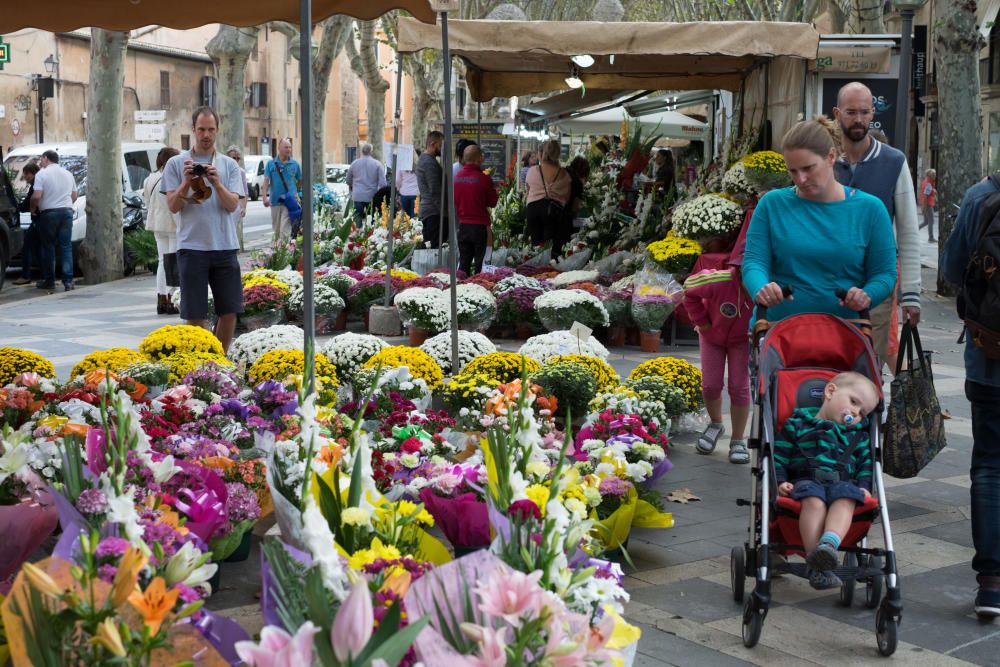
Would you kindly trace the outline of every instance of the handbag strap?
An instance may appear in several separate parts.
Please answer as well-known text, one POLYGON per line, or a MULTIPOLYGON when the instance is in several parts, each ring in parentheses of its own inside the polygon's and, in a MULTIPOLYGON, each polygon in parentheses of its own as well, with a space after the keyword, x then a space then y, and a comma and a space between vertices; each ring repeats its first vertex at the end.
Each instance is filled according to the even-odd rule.
POLYGON ((897 361, 895 374, 898 375, 902 370, 904 356, 908 362, 909 369, 912 371, 919 365, 919 370, 925 377, 929 377, 929 371, 917 328, 907 321, 903 324, 900 347, 897 361))
POLYGON ((283 175, 283 169, 282 171, 280 160, 275 158, 273 161, 277 170, 282 183, 286 194, 290 193, 289 192, 288 187, 283 175))
POLYGON ((543 184, 543 188, 545 192, 546 199, 550 199, 547 189, 547 187, 544 176, 544 172, 541 165, 540 163, 538 166, 541 180, 543 184))

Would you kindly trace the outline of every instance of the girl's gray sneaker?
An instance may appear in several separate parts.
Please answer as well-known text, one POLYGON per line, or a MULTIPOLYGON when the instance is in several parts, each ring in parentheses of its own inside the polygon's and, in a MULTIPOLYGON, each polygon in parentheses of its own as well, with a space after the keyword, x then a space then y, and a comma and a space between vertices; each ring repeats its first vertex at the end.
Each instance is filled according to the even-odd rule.
POLYGON ((699 438, 696 444, 696 451, 700 454, 709 454, 713 452, 719 439, 724 433, 725 430, 723 425, 719 423, 710 423, 706 428, 699 438))
POLYGON ((750 461, 750 456, 745 440, 734 440, 730 442, 729 458, 729 462, 735 464, 748 464, 750 461))

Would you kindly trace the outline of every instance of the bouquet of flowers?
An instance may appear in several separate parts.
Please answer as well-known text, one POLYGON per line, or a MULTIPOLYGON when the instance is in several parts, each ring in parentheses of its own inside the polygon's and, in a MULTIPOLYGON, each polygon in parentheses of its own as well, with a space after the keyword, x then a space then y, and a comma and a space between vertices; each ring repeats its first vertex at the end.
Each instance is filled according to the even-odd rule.
POLYGON ((724 191, 742 201, 748 199, 756 194, 757 190, 748 178, 745 162, 741 160, 734 163, 725 173, 722 180, 722 187, 724 191))
MULTIPOLYGON (((610 410, 615 413, 634 414, 640 416, 646 422, 654 423, 664 432, 668 431, 672 416, 667 407, 651 392, 635 390, 630 386, 620 385, 597 395, 590 403, 588 420, 606 410, 610 410)), ((671 396, 679 399, 679 414, 686 412, 686 398, 682 391, 656 378, 666 388, 674 392, 671 396)))
POLYGON ((499 292, 496 297, 497 307, 497 322, 506 325, 525 325, 532 326, 541 325, 534 307, 534 302, 537 297, 542 294, 542 290, 524 286, 526 287, 516 287, 499 292))
POLYGON ((654 418, 652 412, 644 407, 647 402, 655 403, 661 406, 666 419, 674 420, 689 411, 687 395, 683 389, 665 380, 657 375, 648 375, 626 381, 626 388, 636 394, 639 399, 638 408, 630 411, 641 415, 647 421, 653 421, 661 425, 666 423, 664 418, 654 418))
MULTIPOLYGON (((248 369, 248 378, 254 385, 268 380, 272 380, 285 383, 290 376, 296 378, 296 383, 300 382, 304 372, 305 356, 303 350, 283 350, 279 349, 264 354, 248 369)), ((327 357, 321 353, 315 353, 313 362, 317 389, 320 393, 321 404, 331 403, 335 398, 335 389, 340 384, 335 367, 327 357)))
POLYGON ((494 285, 493 294, 499 298, 499 294, 518 288, 527 288, 535 290, 539 292, 546 291, 547 287, 545 283, 537 279, 519 274, 515 273, 513 275, 503 278, 494 285))
POLYGON ((539 295, 535 300, 535 308, 543 325, 551 331, 568 330, 576 321, 591 328, 609 325, 608 313, 599 299, 586 291, 574 289, 559 289, 539 295))
POLYGON ((626 326, 630 320, 630 313, 632 297, 632 287, 622 289, 609 291, 606 298, 603 302, 609 316, 609 326, 626 326))
POLYGON ((640 364, 633 369, 629 376, 629 380, 633 381, 648 376, 657 376, 672 385, 682 390, 687 398, 687 411, 692 412, 697 410, 702 406, 703 402, 701 387, 701 371, 695 366, 684 359, 664 356, 651 359, 640 364))
POLYGON ((415 327, 431 333, 437 333, 450 328, 450 311, 447 293, 435 287, 411 287, 404 290, 395 296, 394 301, 403 323, 409 327, 415 327))
MULTIPOLYGON (((495 352, 497 347, 483 334, 476 332, 458 331, 459 355, 459 368, 463 368, 476 357, 495 352)), ((420 348, 437 361, 445 375, 450 375, 454 372, 451 366, 452 356, 451 332, 447 331, 428 338, 420 348)))
POLYGON ((747 180, 758 194, 762 194, 770 190, 788 186, 790 182, 787 166, 782 155, 774 151, 757 151, 742 158, 741 162, 744 166, 747 180))
POLYGON ((601 343, 594 338, 589 336, 584 342, 568 331, 555 331, 531 337, 519 349, 520 354, 539 363, 543 363, 552 357, 570 354, 579 354, 596 357, 606 361, 609 357, 609 352, 601 343))
POLYGON ((677 236, 695 239, 715 236, 728 233, 738 228, 742 221, 742 206, 718 194, 707 194, 698 197, 675 208, 672 215, 673 231, 677 236))
POLYGON ((42 377, 55 378, 55 370, 52 363, 40 355, 29 350, 12 347, 0 347, 0 386, 4 386, 12 382, 17 377, 23 373, 36 373, 42 377))
POLYGON ((666 456, 667 437, 655 423, 644 421, 639 415, 614 412, 607 408, 602 412, 588 417, 585 427, 579 431, 576 441, 578 446, 587 456, 599 477, 618 476, 635 484, 650 484, 668 471, 672 467, 666 456))
POLYGON ((487 288, 473 283, 467 283, 456 286, 457 298, 457 316, 459 326, 463 328, 476 329, 484 329, 488 327, 496 314, 497 307, 496 300, 487 288))
POLYGON ((335 365, 338 377, 348 378, 369 359, 377 353, 389 345, 378 337, 367 334, 358 334, 351 332, 346 332, 334 337, 321 346, 320 351, 335 365))
POLYGON ((565 287, 572 284, 582 282, 594 282, 598 277, 598 272, 590 270, 573 270, 569 271, 565 271, 552 278, 550 282, 555 287, 565 287))
POLYGON ((643 271, 636 275, 636 287, 633 293, 631 314, 633 319, 641 331, 656 331, 660 329, 673 311, 677 303, 683 297, 683 289, 669 274, 647 271, 643 271))
POLYGON ((697 241, 669 234, 664 239, 648 244, 647 248, 648 256, 659 268, 668 273, 685 273, 689 271, 702 252, 702 247, 697 241))
POLYGON ((238 366, 244 369, 251 367, 262 355, 277 349, 299 349, 303 347, 304 336, 303 331, 300 327, 293 325, 274 325, 245 333, 236 338, 230 346, 228 357, 238 366))
POLYGON ((288 298, 288 290, 268 284, 257 284, 243 289, 244 311, 242 315, 247 317, 272 313, 283 309, 288 298))

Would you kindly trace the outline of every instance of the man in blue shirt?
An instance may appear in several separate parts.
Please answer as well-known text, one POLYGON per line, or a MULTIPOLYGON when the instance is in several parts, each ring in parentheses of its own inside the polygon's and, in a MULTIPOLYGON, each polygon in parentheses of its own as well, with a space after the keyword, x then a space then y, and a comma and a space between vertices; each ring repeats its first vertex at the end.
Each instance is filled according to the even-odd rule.
POLYGON ((278 142, 278 158, 270 160, 265 169, 263 187, 263 205, 271 208, 273 244, 277 244, 294 236, 292 223, 288 209, 282 202, 282 196, 289 192, 298 202, 302 176, 301 167, 297 161, 292 158, 292 144, 290 139, 286 138, 278 142))
MULTIPOLYGON (((975 600, 975 610, 978 615, 990 618, 1000 616, 1000 362, 988 359, 972 340, 971 336, 967 336, 965 353, 966 377, 965 391, 972 408, 973 449, 971 463, 971 494, 972 530, 975 553, 972 563, 980 587, 975 600)), ((971 255, 976 247, 981 223, 980 212, 983 202, 998 191, 989 179, 970 187, 964 195, 955 225, 946 243, 942 260, 944 278, 952 283, 961 284, 971 255)))

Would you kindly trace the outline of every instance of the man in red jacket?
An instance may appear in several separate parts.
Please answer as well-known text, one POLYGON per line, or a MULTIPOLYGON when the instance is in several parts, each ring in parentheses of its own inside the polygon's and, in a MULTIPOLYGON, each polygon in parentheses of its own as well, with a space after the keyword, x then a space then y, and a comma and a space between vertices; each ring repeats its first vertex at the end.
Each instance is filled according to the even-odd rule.
POLYGON ((469 145, 463 153, 463 166, 454 178, 454 195, 459 226, 458 230, 459 268, 468 275, 480 272, 487 246, 492 244, 492 233, 489 209, 497 205, 498 197, 491 178, 482 172, 483 155, 478 145, 469 145))

